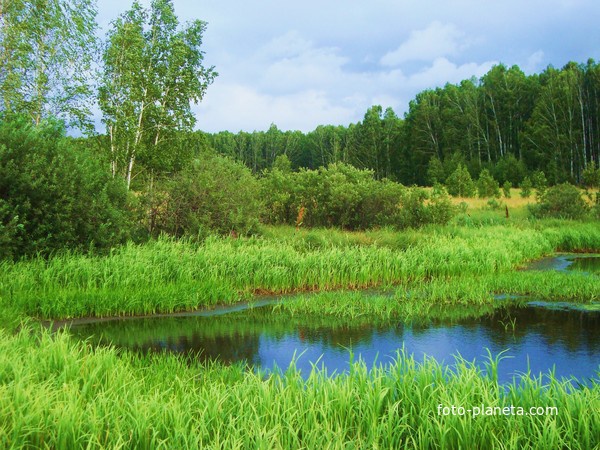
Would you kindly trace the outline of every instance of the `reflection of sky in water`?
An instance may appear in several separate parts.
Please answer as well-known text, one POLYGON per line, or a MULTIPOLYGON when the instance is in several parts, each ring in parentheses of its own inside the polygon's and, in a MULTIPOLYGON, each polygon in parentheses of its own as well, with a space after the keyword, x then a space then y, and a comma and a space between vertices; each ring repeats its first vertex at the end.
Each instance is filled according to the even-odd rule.
POLYGON ((355 323, 351 321, 327 321, 319 325, 307 318, 293 323, 284 319, 280 320, 267 308, 234 316, 223 315, 207 317, 196 316, 171 318, 131 320, 119 322, 78 325, 70 330, 84 339, 102 333, 113 345, 128 347, 136 351, 169 351, 201 356, 205 359, 217 359, 226 363, 245 361, 269 370, 275 365, 284 371, 293 359, 305 377, 309 374, 315 362, 318 367, 326 367, 329 374, 347 372, 351 350, 354 361, 361 360, 369 367, 391 362, 402 348, 418 362, 423 361, 425 354, 444 364, 451 365, 455 363, 454 356, 459 354, 468 362, 474 361, 481 369, 488 360, 488 348, 494 358, 503 351, 498 372, 500 382, 510 382, 514 375, 529 371, 534 376, 554 370, 557 377, 575 377, 581 380, 597 377, 600 369, 600 311, 583 311, 561 303, 558 310, 543 302, 531 302, 525 307, 505 307, 479 319, 463 320, 456 323, 440 322, 431 325, 413 326, 397 323, 386 326, 355 323))
MULTIPOLYGON (((408 354, 412 354, 417 362, 423 361, 425 355, 435 358, 440 363, 452 365, 456 362, 454 356, 459 354, 467 361, 474 362, 483 369, 489 358, 487 348, 491 351, 493 357, 504 351, 499 367, 499 381, 508 383, 515 374, 525 373, 529 369, 533 377, 554 370, 557 377, 575 377, 582 380, 594 376, 596 370, 600 370, 600 343, 594 348, 585 348, 578 351, 569 351, 560 340, 549 346, 546 338, 533 330, 523 339, 502 345, 492 342, 490 330, 483 326, 468 329, 459 325, 449 327, 431 328, 414 333, 408 326, 402 335, 392 332, 383 332, 377 331, 370 334, 368 343, 358 342, 351 346, 354 360, 362 359, 369 368, 374 364, 387 364, 395 359, 398 351, 403 347, 408 354)), ((318 367, 326 366, 329 373, 347 371, 349 363, 349 350, 341 346, 333 348, 323 342, 312 343, 299 338, 297 334, 291 334, 282 339, 273 339, 267 336, 260 336, 258 354, 253 362, 265 368, 275 365, 284 370, 296 355, 296 365, 305 377, 312 368, 312 362, 319 361, 318 367)))

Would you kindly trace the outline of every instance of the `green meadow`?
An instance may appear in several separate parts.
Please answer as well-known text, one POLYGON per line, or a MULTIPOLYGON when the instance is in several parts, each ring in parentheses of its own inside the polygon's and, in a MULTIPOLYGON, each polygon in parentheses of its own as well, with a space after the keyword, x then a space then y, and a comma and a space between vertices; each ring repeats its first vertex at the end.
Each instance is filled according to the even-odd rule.
POLYGON ((283 374, 255 372, 240 364, 228 365, 163 354, 145 356, 110 347, 97 347, 61 331, 54 333, 36 323, 41 320, 154 314, 194 310, 277 294, 298 294, 271 307, 274 318, 311 317, 353 323, 393 320, 412 321, 483 314, 497 307, 497 294, 534 296, 539 299, 573 301, 594 307, 600 297, 597 275, 521 270, 531 261, 556 252, 600 251, 600 229, 595 222, 551 221, 435 226, 401 232, 383 229, 364 232, 318 229, 296 231, 289 227, 266 227, 260 236, 238 239, 210 237, 203 241, 163 238, 141 245, 128 244, 104 254, 61 253, 52 257, 0 263, 0 302, 3 327, 0 332, 0 448, 516 448, 597 448, 600 444, 600 385, 577 387, 557 378, 524 378, 507 386, 498 384, 493 372, 502 355, 490 355, 487 372, 462 359, 450 368, 431 360, 419 361, 400 351, 392 366, 370 368, 360 361, 354 362, 349 373, 332 377, 319 368, 303 379, 293 364, 283 374), (486 405, 496 415, 442 415, 437 409, 454 405, 486 405), (528 411, 532 407, 557 407, 558 414, 504 415, 498 411, 512 407, 528 411))

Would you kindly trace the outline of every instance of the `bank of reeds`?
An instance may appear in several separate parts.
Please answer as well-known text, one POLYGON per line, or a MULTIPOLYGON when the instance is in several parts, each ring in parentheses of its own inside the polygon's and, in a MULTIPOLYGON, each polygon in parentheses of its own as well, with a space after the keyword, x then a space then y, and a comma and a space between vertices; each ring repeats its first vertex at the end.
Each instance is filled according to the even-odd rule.
POLYGON ((61 333, 53 336, 46 332, 27 329, 15 335, 0 330, 0 448, 149 448, 399 448, 552 448, 591 449, 600 446, 600 384, 574 390, 570 384, 552 378, 526 379, 505 387, 497 385, 495 376, 498 360, 491 360, 485 372, 460 359, 454 367, 445 367, 430 359, 421 363, 400 352, 397 361, 386 369, 380 368, 369 369, 360 363, 353 364, 348 375, 333 377, 315 370, 305 381, 293 367, 282 375, 265 375, 243 370, 240 366, 201 365, 173 356, 136 357, 107 348, 94 349, 61 333), (487 416, 440 414, 440 407, 482 407, 513 408, 514 415, 495 414, 487 416), (529 415, 530 407, 544 408, 544 415, 529 415), (557 407, 555 415, 545 407, 557 407), (519 407, 526 415, 518 415, 519 407))
POLYGON ((560 250, 580 250, 600 249, 600 228, 593 224, 556 222, 553 226, 499 226, 476 228, 450 227, 436 227, 410 233, 410 244, 401 250, 392 246, 375 242, 370 245, 330 242, 326 230, 306 240, 302 235, 293 235, 279 239, 244 239, 210 238, 200 244, 184 240, 161 239, 142 245, 126 245, 104 256, 86 256, 68 253, 48 259, 37 258, 28 261, 0 263, 0 304, 28 316, 47 318, 141 314, 187 310, 217 303, 231 303, 258 293, 281 293, 298 291, 355 288, 467 276, 479 276, 504 273, 529 260, 560 250))

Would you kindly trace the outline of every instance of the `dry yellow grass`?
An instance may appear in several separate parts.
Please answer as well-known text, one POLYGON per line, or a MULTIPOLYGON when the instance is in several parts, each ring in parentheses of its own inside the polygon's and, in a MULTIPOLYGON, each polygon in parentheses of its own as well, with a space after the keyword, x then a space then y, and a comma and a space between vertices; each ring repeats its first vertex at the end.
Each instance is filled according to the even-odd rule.
MULTIPOLYGON (((535 194, 535 190, 529 198, 522 198, 520 195, 520 189, 511 188, 511 198, 506 198, 503 196, 498 200, 505 204, 509 209, 526 207, 527 205, 536 203, 535 194)), ((450 197, 453 204, 457 205, 463 202, 467 204, 469 209, 479 209, 486 208, 488 204, 489 198, 480 198, 476 197, 472 198, 458 197, 450 197)))
MULTIPOLYGON (((526 198, 522 198, 520 194, 521 190, 517 188, 511 188, 511 197, 507 199, 503 195, 497 200, 511 209, 516 209, 523 208, 531 204, 536 204, 536 193, 535 189, 532 189, 532 193, 530 197, 526 198)), ((487 207, 489 198, 481 198, 475 197, 471 198, 461 197, 451 197, 451 202, 456 205, 460 204, 463 202, 467 204, 469 209, 482 209, 487 207)), ((592 195, 590 196, 586 195, 586 190, 580 190, 584 199, 588 204, 593 205, 595 200, 596 193, 600 192, 598 189, 589 189, 588 192, 592 195)))

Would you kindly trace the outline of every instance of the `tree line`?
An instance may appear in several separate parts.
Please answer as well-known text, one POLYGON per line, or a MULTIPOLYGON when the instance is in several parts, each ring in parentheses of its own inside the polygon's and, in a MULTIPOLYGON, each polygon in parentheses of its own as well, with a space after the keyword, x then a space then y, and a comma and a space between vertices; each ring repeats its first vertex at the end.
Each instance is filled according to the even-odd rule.
POLYGON ((508 180, 516 186, 526 177, 537 171, 543 172, 551 185, 565 182, 582 183, 585 170, 592 166, 597 168, 600 155, 600 65, 591 59, 585 64, 570 63, 559 69, 550 66, 539 74, 527 75, 517 66, 497 65, 479 79, 474 78, 421 92, 410 102, 408 112, 400 119, 391 108, 384 109, 377 105, 368 109, 362 121, 346 126, 323 125, 310 132, 282 131, 272 124, 267 132, 221 132, 207 135, 209 145, 218 152, 242 161, 255 172, 271 167, 277 155, 285 154, 290 160, 294 169, 303 168, 313 169, 333 163, 342 162, 361 168, 373 170, 377 179, 387 178, 404 184, 431 185, 436 181, 442 182, 461 164, 465 165, 474 178, 485 168, 502 184, 508 180), (431 178, 432 165, 443 167, 436 180, 431 178))

